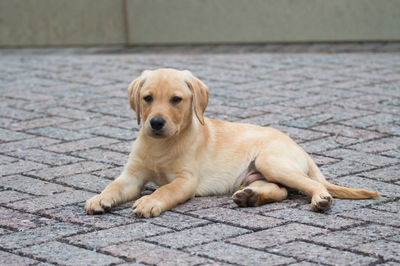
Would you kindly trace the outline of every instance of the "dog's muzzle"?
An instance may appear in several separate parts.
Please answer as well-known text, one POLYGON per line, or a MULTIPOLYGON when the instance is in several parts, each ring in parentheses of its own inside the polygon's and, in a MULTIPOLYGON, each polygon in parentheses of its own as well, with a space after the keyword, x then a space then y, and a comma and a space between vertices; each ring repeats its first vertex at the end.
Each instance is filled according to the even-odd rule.
POLYGON ((158 132, 162 130, 165 127, 166 123, 165 119, 164 119, 161 117, 155 117, 150 120, 150 125, 153 131, 154 132, 158 132))

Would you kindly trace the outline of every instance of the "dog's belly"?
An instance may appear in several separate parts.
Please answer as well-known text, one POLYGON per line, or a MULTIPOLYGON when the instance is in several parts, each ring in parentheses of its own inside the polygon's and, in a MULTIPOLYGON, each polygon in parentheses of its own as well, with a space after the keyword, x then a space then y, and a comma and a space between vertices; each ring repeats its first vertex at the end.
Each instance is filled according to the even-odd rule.
POLYGON ((216 169, 210 169, 210 168, 203 170, 200 176, 200 181, 196 191, 196 196, 203 196, 216 195, 231 194, 238 189, 251 172, 251 162, 243 162, 241 166, 232 167, 224 169, 220 168, 216 169))

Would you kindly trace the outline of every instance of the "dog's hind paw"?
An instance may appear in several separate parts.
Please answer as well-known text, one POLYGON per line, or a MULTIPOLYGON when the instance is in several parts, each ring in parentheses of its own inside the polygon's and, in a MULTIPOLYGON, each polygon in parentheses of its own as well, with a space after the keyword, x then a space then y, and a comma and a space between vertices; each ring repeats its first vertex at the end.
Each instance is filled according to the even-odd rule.
POLYGON ((249 188, 244 188, 246 189, 239 190, 232 195, 232 198, 235 203, 240 207, 252 207, 259 206, 258 201, 258 193, 253 190, 249 188))

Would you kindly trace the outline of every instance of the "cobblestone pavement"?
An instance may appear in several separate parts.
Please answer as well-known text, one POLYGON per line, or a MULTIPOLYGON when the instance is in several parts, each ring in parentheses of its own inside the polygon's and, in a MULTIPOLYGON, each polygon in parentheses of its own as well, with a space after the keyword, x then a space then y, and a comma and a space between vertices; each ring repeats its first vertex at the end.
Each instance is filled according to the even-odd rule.
MULTIPOLYGON (((275 53, 171 54, 64 54, 38 55, 15 51, 12 55, 1 54, 0 63, 0 265, 43 264, 81 264, 238 265, 311 264, 394 265, 400 264, 400 151, 400 53, 305 54, 275 53), (336 200, 330 211, 324 214, 312 212, 307 197, 294 193, 285 201, 254 208, 237 208, 228 195, 224 196, 196 198, 154 219, 140 219, 133 215, 129 203, 105 215, 87 216, 83 208, 84 201, 101 190, 118 175, 127 158, 130 143, 138 133, 134 112, 129 109, 126 87, 143 69, 171 67, 190 70, 210 87, 211 97, 207 112, 208 117, 275 127, 287 133, 312 155, 331 182, 347 186, 367 188, 382 193, 380 198, 360 201, 336 200)), ((143 193, 151 193, 155 186, 148 186, 143 193)))

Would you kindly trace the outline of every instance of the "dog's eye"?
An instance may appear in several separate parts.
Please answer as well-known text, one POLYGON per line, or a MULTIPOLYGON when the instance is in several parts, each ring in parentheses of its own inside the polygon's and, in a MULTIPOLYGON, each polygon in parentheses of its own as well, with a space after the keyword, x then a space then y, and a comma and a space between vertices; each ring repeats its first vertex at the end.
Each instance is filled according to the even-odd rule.
POLYGON ((153 99, 152 96, 148 95, 148 96, 143 97, 144 101, 148 103, 152 102, 153 99))
POLYGON ((180 103, 182 100, 182 98, 177 96, 175 96, 171 98, 171 103, 176 104, 180 103))

